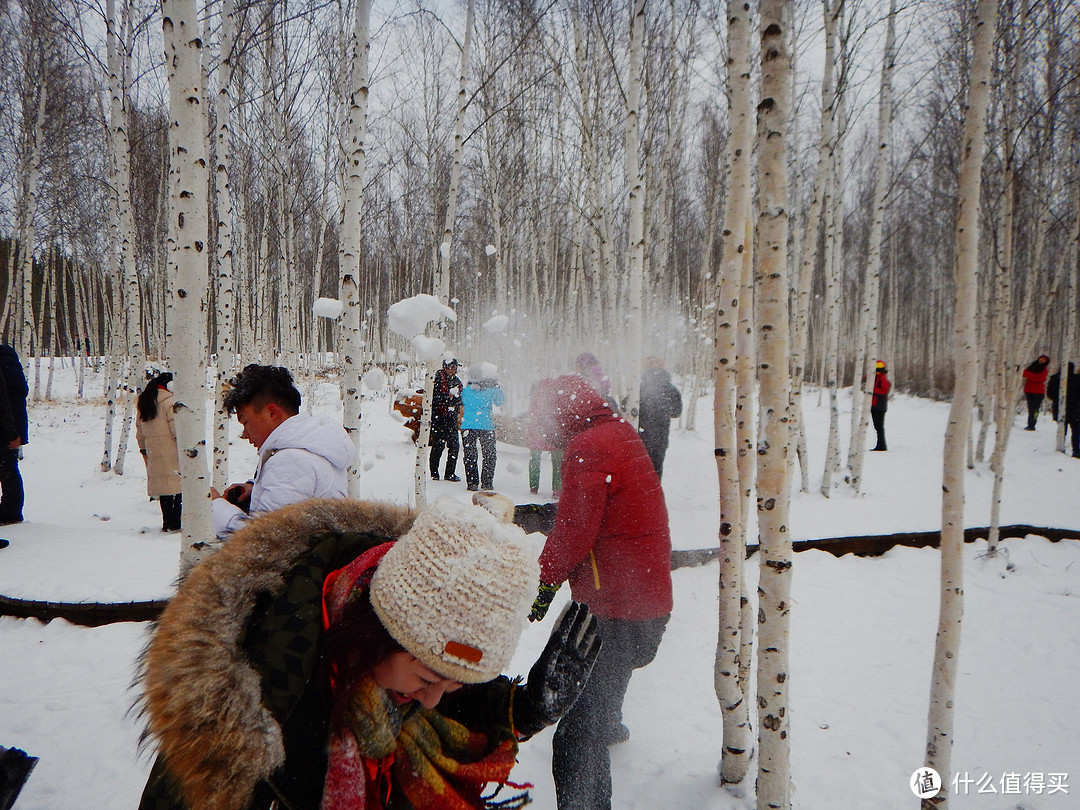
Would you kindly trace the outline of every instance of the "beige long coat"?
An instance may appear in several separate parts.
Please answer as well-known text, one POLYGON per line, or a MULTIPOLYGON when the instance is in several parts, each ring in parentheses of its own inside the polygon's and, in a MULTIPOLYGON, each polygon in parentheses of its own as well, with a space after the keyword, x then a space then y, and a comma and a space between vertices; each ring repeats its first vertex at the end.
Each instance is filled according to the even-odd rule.
POLYGON ((136 438, 140 451, 144 451, 144 457, 147 468, 147 492, 150 497, 157 497, 163 495, 174 495, 181 492, 181 480, 174 422, 174 395, 166 389, 158 389, 157 401, 158 411, 155 419, 145 422, 136 416, 136 438))

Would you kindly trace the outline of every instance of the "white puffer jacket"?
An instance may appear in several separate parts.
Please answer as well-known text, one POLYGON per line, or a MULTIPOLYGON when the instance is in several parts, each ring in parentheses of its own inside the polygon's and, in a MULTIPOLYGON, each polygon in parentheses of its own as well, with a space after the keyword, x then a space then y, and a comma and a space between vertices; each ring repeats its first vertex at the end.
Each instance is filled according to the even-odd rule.
POLYGON ((314 417, 301 413, 287 419, 269 435, 259 451, 259 461, 254 478, 249 514, 222 498, 213 500, 211 506, 214 529, 218 537, 226 537, 241 526, 249 517, 312 498, 344 498, 347 494, 347 468, 357 459, 357 449, 342 425, 324 416, 314 417))

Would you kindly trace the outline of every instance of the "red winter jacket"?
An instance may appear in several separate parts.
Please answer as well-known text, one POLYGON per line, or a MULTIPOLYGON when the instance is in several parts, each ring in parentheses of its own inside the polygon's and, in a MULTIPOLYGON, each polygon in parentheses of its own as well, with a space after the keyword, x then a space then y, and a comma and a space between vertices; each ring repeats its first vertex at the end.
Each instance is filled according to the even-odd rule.
POLYGON ((888 395, 891 388, 891 384, 886 375, 885 370, 875 373, 871 410, 887 410, 888 395))
POLYGON ((1048 366, 1043 366, 1041 370, 1035 371, 1030 367, 1024 369, 1023 374, 1025 382, 1024 389, 1024 393, 1045 394, 1045 390, 1048 373, 1048 366))
POLYGON ((555 448, 566 448, 562 464, 562 492, 553 527, 540 558, 541 580, 552 585, 569 579, 573 599, 587 604, 600 618, 647 620, 670 614, 673 605, 670 566, 671 545, 666 506, 660 482, 637 430, 610 410, 601 396, 579 376, 564 376, 540 382, 534 392, 531 411, 534 429, 555 448))

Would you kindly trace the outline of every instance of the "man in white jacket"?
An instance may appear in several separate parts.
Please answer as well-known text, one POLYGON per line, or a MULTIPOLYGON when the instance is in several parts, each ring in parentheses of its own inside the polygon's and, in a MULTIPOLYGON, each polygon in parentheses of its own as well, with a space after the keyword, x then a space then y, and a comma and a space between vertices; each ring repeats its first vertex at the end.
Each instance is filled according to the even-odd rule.
POLYGON ((220 538, 227 537, 251 516, 311 498, 345 498, 347 494, 347 467, 356 460, 357 451, 347 432, 341 425, 325 417, 313 417, 300 413, 301 396, 286 368, 250 364, 230 381, 223 402, 229 412, 234 413, 244 429, 242 434, 259 452, 254 480, 228 486, 223 494, 211 488, 211 510, 215 533, 220 538))

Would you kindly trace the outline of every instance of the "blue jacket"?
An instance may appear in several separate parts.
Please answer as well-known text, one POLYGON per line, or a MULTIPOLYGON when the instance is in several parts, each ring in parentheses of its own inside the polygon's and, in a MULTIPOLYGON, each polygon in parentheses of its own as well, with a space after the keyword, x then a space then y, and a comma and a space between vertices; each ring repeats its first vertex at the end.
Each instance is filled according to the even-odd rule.
POLYGON ((505 401, 504 393, 497 383, 480 383, 470 382, 464 389, 462 393, 462 400, 464 412, 461 424, 461 429, 495 430, 493 407, 502 405, 505 401))

